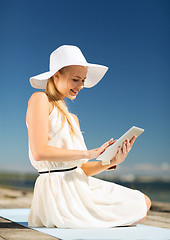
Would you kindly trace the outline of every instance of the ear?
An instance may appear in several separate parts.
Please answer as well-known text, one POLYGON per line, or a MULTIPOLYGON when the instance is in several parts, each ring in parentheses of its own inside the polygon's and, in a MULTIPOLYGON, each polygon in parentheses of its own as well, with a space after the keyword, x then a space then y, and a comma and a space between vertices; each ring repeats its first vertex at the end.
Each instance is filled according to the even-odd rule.
POLYGON ((55 78, 59 78, 60 74, 60 72, 58 71, 52 76, 55 78))

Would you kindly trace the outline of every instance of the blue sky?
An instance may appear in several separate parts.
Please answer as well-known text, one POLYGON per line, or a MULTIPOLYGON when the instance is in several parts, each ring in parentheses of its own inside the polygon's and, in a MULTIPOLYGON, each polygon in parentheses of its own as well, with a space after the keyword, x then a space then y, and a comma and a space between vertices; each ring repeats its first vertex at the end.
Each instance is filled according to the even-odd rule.
POLYGON ((0 77, 1 85, 0 104, 1 108, 0 127, 1 134, 0 143, 1 147, 0 168, 4 169, 23 171, 34 171, 28 159, 28 147, 27 130, 25 122, 27 103, 32 93, 40 90, 32 88, 29 82, 30 77, 48 70, 49 58, 50 53, 58 47, 64 44, 76 45, 81 49, 88 62, 102 64, 108 66, 109 70, 99 84, 89 89, 83 89, 74 101, 66 99, 70 111, 78 116, 87 147, 90 149, 98 147, 111 138, 118 138, 133 125, 144 128, 145 132, 137 140, 122 167, 128 167, 133 166, 133 171, 135 175, 135 167, 144 164, 147 170, 148 163, 152 166, 163 166, 160 171, 162 175, 170 173, 169 141, 170 129, 169 125, 170 119, 169 107, 170 99, 169 91, 170 37, 169 26, 170 22, 169 15, 170 5, 169 1, 138 0, 88 1, 78 1, 28 0, 8 0, 4 1, 0 0, 0 31, 1 35, 0 46, 0 77))

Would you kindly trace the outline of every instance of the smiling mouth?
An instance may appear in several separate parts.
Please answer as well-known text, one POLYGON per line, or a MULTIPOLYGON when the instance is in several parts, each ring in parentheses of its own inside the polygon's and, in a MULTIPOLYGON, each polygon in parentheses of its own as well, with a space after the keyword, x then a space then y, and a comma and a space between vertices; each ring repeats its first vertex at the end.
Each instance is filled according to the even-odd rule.
POLYGON ((71 90, 74 94, 78 94, 78 92, 76 92, 71 89, 71 90))

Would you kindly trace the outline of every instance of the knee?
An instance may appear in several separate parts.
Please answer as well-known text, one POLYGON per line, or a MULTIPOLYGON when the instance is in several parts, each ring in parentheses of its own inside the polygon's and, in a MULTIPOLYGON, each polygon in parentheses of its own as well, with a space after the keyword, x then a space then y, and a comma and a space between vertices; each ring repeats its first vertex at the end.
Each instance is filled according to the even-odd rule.
POLYGON ((147 207, 147 213, 150 209, 151 205, 151 201, 149 197, 144 194, 145 198, 145 200, 147 207))
POLYGON ((128 226, 135 226, 137 224, 141 223, 145 221, 147 217, 147 213, 143 218, 134 223, 128 226))
POLYGON ((139 220, 139 223, 144 222, 146 220, 147 216, 147 213, 144 218, 143 216, 143 218, 139 220))
POLYGON ((141 221, 145 221, 147 217, 147 213, 144 218, 141 219, 141 221))

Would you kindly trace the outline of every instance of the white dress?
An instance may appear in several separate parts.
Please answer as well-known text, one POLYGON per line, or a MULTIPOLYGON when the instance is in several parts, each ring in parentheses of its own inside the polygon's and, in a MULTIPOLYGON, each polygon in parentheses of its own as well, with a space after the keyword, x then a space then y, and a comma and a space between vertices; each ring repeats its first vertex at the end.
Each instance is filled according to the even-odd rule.
MULTIPOLYGON (((35 182, 34 191, 31 207, 28 219, 28 226, 33 227, 46 227, 69 228, 106 228, 118 226, 124 226, 132 224, 141 219, 146 215, 147 211, 144 194, 137 190, 133 190, 114 183, 109 182, 90 176, 89 178, 81 168, 82 164, 87 162, 87 159, 76 160, 71 162, 35 161, 31 152, 29 144, 29 156, 31 163, 39 172, 55 169, 62 169, 71 168, 77 165, 77 168, 73 170, 65 172, 61 172, 47 173, 39 175, 35 182)), ((54 108, 49 116, 49 132, 48 145, 55 146, 61 148, 79 150, 87 149, 82 133, 72 115, 70 114, 74 126, 79 135, 72 140, 67 122, 66 120, 64 126, 61 130, 61 116, 56 106, 54 108)))

